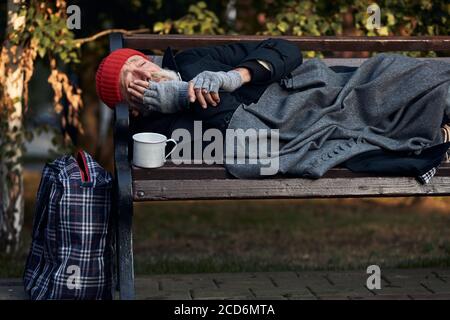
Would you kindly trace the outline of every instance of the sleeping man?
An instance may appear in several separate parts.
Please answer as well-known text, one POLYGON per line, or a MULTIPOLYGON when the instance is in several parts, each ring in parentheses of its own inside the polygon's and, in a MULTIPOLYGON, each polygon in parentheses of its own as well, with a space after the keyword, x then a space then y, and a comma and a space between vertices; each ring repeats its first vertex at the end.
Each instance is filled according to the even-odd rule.
MULTIPOLYGON (((236 43, 228 45, 185 50, 174 56, 169 47, 165 53, 160 68, 137 50, 119 49, 104 59, 97 72, 97 91, 101 99, 111 108, 121 101, 129 105, 133 114, 133 128, 137 132, 157 132, 169 136, 177 129, 181 128, 193 133, 195 120, 202 121, 203 129, 214 128, 223 132, 233 130, 266 132, 268 136, 275 134, 280 146, 267 157, 276 157, 279 161, 279 173, 315 178, 321 177, 330 168, 342 164, 353 170, 421 176, 433 170, 441 161, 448 147, 444 142, 441 127, 450 112, 450 64, 442 61, 425 61, 392 54, 378 54, 357 68, 343 67, 328 67, 318 58, 302 63, 301 51, 294 45, 282 39, 269 39, 256 43, 236 43)), ((245 151, 245 161, 226 163, 227 169, 236 177, 249 178, 261 176, 261 162, 253 161, 254 154, 249 153, 251 140, 244 137, 240 143, 245 151)))
POLYGON ((287 75, 302 63, 301 51, 294 45, 287 41, 279 39, 269 39, 258 43, 238 43, 222 46, 198 48, 183 51, 174 56, 170 47, 166 50, 160 67, 151 61, 143 53, 129 49, 119 49, 104 59, 97 72, 97 91, 101 99, 110 107, 124 100, 132 109, 136 116, 134 126, 137 130, 156 132, 169 136, 177 128, 193 129, 194 120, 201 120, 204 128, 213 127, 222 130, 226 129, 233 113, 240 104, 248 104, 256 102, 269 84, 276 82, 287 75))

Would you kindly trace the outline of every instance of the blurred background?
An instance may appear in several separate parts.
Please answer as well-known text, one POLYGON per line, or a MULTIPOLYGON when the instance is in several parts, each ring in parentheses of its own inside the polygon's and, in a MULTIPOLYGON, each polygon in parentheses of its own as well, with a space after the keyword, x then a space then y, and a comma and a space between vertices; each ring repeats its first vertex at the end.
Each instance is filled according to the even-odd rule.
MULTIPOLYGON (((374 264, 393 267, 450 266, 450 206, 447 199, 418 199, 275 201, 190 202, 139 204, 135 205, 135 238, 136 270, 138 274, 317 269, 349 269, 374 264)), ((381 36, 450 35, 450 3, 445 0, 388 0, 376 2, 381 10, 381 29, 369 30, 366 26, 367 8, 373 1, 324 0, 289 1, 275 0, 222 0, 203 2, 183 0, 131 0, 99 1, 79 0, 67 1, 67 5, 78 5, 81 13, 81 29, 71 30, 75 38, 87 38, 104 30, 113 29, 137 30, 158 34, 246 34, 315 36, 326 35, 377 35, 381 36)), ((0 277, 21 276, 29 244, 35 197, 44 163, 55 158, 60 154, 79 148, 86 150, 109 171, 113 171, 113 147, 111 127, 112 112, 100 102, 95 92, 95 71, 102 58, 108 54, 108 37, 99 37, 82 45, 77 51, 78 58, 59 65, 73 84, 80 88, 83 105, 78 117, 83 128, 82 134, 70 125, 61 126, 64 112, 55 113, 54 94, 47 80, 51 70, 46 59, 36 58, 33 75, 29 84, 29 107, 23 118, 26 131, 31 133, 23 159, 24 173, 25 217, 18 250, 12 253, 0 253, 0 277), (63 133, 70 137, 70 144, 61 144, 63 133)), ((7 1, 0 1, 0 40, 6 36, 7 1)), ((306 57, 333 55, 333 53, 304 52, 306 57)), ((414 56, 436 56, 434 52, 410 52, 414 56)), ((354 53, 343 52, 338 55, 348 57, 354 53)), ((367 57, 372 53, 362 52, 360 56, 367 57)))

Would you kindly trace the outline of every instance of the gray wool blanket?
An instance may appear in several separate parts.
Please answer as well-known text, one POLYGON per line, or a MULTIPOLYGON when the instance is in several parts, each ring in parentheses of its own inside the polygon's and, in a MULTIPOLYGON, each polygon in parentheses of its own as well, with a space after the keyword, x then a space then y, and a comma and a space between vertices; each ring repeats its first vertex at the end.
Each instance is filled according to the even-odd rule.
POLYGON ((277 159, 278 173, 314 178, 319 178, 331 168, 358 154, 368 151, 383 148, 389 150, 408 151, 419 153, 425 148, 443 142, 440 129, 444 114, 450 115, 450 64, 442 61, 420 60, 395 54, 379 54, 367 60, 356 71, 346 72, 335 72, 318 59, 309 60, 293 71, 290 77, 269 86, 257 103, 239 106, 233 115, 228 129, 256 129, 260 132, 268 132, 268 136, 279 139, 279 148, 274 148, 266 155, 251 151, 251 139, 242 139, 232 146, 227 142, 228 159, 225 165, 230 173, 239 178, 255 178, 261 176, 261 169, 269 163, 263 160, 277 159), (230 155, 235 158, 238 146, 244 151, 239 163, 230 160, 230 155))

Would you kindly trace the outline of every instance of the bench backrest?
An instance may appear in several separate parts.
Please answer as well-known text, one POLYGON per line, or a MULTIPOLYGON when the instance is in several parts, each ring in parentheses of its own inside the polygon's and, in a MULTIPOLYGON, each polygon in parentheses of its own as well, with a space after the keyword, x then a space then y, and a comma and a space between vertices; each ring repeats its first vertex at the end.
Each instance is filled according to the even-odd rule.
MULTIPOLYGON (((323 52, 346 51, 356 52, 366 51, 377 52, 400 51, 446 51, 450 55, 450 36, 428 36, 406 37, 397 36, 381 37, 330 36, 314 37, 277 36, 295 43, 302 51, 318 51, 323 52)), ((229 44, 228 43, 243 41, 257 42, 268 38, 270 36, 250 35, 165 35, 143 34, 128 35, 114 34, 110 37, 111 50, 123 47, 144 51, 157 50, 163 50, 170 46, 173 50, 182 50, 196 47, 229 44)), ((336 65, 359 66, 366 58, 327 58, 323 61, 328 65, 336 65)), ((450 61, 450 57, 431 58, 432 59, 450 61)))
MULTIPOLYGON (((306 37, 286 36, 280 36, 277 38, 281 38, 294 42, 301 50, 320 51, 375 51, 379 52, 386 51, 450 51, 450 36, 439 36, 431 37, 427 36, 413 37, 401 37, 397 36, 389 37, 365 37, 343 36, 306 37)), ((214 45, 220 45, 233 42, 246 41, 257 42, 267 38, 270 36, 245 35, 247 36, 223 35, 168 35, 136 34, 123 37, 123 47, 139 50, 157 49, 163 50, 170 46, 175 50, 179 50, 196 47, 214 45)))

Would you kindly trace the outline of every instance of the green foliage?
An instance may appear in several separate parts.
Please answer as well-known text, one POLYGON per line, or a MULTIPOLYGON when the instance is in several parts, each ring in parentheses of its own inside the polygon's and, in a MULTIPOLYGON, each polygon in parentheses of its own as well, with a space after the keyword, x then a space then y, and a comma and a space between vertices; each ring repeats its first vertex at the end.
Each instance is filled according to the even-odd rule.
MULTIPOLYGON (((51 3, 39 0, 21 1, 18 5, 17 11, 8 13, 9 26, 2 52, 2 57, 13 56, 15 60, 19 57, 20 63, 7 59, 1 60, 3 70, 7 70, 4 75, 19 71, 23 75, 19 79, 23 84, 23 95, 12 97, 6 95, 3 89, 7 84, 11 85, 11 79, 0 75, 0 160, 9 171, 22 161, 21 155, 25 152, 25 141, 33 139, 33 132, 26 128, 11 128, 9 123, 16 108, 13 104, 23 102, 23 113, 17 115, 24 121, 28 103, 28 84, 34 72, 34 64, 37 57, 48 59, 51 69, 51 75, 49 79, 55 94, 54 103, 59 107, 61 98, 66 97, 70 103, 75 102, 77 107, 81 104, 78 91, 71 92, 73 88, 69 83, 67 76, 56 68, 58 58, 63 64, 78 63, 80 54, 79 45, 74 38, 74 34, 67 28, 66 21, 65 2, 61 0, 51 3)), ((54 145, 63 148, 67 147, 60 138, 54 145)), ((6 183, 11 184, 10 179, 6 183)))
MULTIPOLYGON (((273 17, 269 19, 265 26, 266 30, 261 34, 270 35, 283 35, 306 36, 314 36, 342 34, 342 16, 337 8, 332 6, 323 5, 323 1, 311 0, 309 1, 290 1, 281 6, 278 13, 273 17)), ((315 56, 315 52, 310 51, 304 53, 308 57, 315 56)))
POLYGON ((353 27, 365 35, 431 35, 447 35, 450 31, 450 4, 445 1, 419 0, 380 0, 375 3, 381 8, 381 29, 369 30, 365 24, 368 17, 367 7, 376 2, 363 0, 352 1, 344 0, 327 1, 319 0, 291 1, 287 2, 278 0, 273 6, 276 14, 269 17, 264 33, 273 34, 283 34, 317 36, 322 35, 340 35, 344 32, 342 27, 343 19, 343 14, 349 12, 353 14, 353 27))
MULTIPOLYGON (((332 36, 345 34, 375 36, 400 35, 406 36, 411 35, 448 35, 450 31, 450 4, 443 1, 421 0, 381 0, 376 2, 381 10, 381 28, 370 30, 366 24, 369 15, 366 8, 375 2, 364 0, 351 1, 347 0, 324 1, 319 0, 291 1, 287 2, 279 0, 267 8, 267 12, 276 12, 268 16, 262 34, 270 35, 319 36, 332 36)), ((314 56, 315 52, 307 52, 306 56, 314 56)))
POLYGON ((219 19, 213 11, 208 10, 205 2, 201 1, 196 4, 190 5, 187 14, 179 19, 175 20, 168 19, 163 22, 156 22, 153 27, 153 32, 161 34, 179 33, 180 34, 223 34, 224 30, 219 25, 219 19))
POLYGON ((74 40, 74 34, 67 28, 65 16, 61 16, 61 12, 57 12, 60 9, 48 3, 44 8, 41 4, 41 1, 31 1, 29 6, 23 6, 19 11, 18 17, 24 17, 25 24, 21 32, 14 32, 10 34, 10 41, 14 44, 22 46, 26 46, 30 43, 37 48, 37 52, 40 58, 44 58, 48 54, 56 57, 66 64, 71 63, 79 63, 79 46, 74 40))
POLYGON ((290 1, 284 4, 278 13, 273 17, 269 17, 269 21, 265 24, 266 29, 262 34, 275 35, 286 35, 305 36, 303 35, 314 36, 338 34, 342 32, 342 19, 338 12, 333 8, 328 9, 320 5, 320 1, 316 1, 304 1, 300 2, 294 1, 290 1))
MULTIPOLYGON (((376 2, 365 0, 336 0, 332 1, 318 0, 305 0, 301 1, 293 0, 274 0, 261 2, 253 0, 253 7, 257 8, 264 17, 263 27, 253 32, 270 36, 284 35, 305 36, 327 36, 344 35, 377 36, 400 35, 406 36, 411 35, 448 35, 450 31, 450 4, 445 1, 419 0, 380 0, 376 2), (369 16, 367 9, 371 4, 377 4, 381 10, 381 27, 377 29, 368 28, 367 23, 369 16)), ((207 4, 203 1, 190 5, 188 13, 179 19, 169 19, 154 23, 153 28, 154 33, 165 34, 175 33, 182 34, 213 34, 236 33, 232 28, 222 29, 223 24, 218 17, 219 12, 208 8, 217 8, 217 3, 212 1, 207 4)), ((315 52, 305 52, 306 57, 321 56, 315 52)), ((423 55, 424 53, 407 52, 413 56, 423 55)), ((254 18, 238 14, 238 19, 254 18)), ((241 25, 250 22, 240 21, 241 25)))

